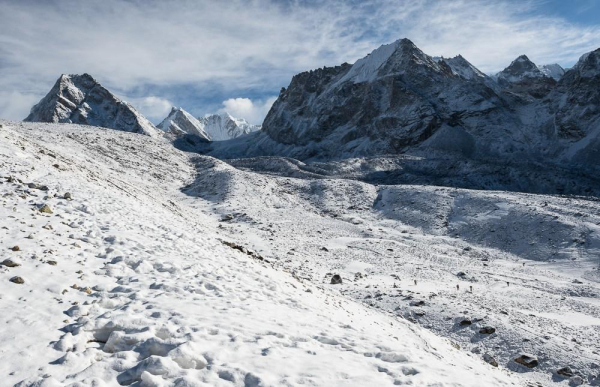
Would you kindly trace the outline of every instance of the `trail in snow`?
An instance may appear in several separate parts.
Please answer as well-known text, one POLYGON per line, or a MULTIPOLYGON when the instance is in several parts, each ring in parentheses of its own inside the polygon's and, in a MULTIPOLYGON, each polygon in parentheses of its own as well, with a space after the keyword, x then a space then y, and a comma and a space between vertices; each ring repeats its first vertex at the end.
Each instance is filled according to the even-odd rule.
MULTIPOLYGON (((470 386, 519 384, 522 379, 504 369, 496 369, 422 328, 392 314, 373 309, 339 293, 340 287, 300 278, 301 271, 291 271, 276 263, 278 257, 264 254, 265 262, 221 243, 227 241, 242 243, 249 238, 247 226, 239 227, 240 236, 218 221, 215 205, 239 186, 220 178, 202 187, 202 197, 192 196, 191 189, 199 190, 196 166, 191 163, 190 156, 174 149, 168 142, 139 135, 73 125, 6 123, 0 130, 0 261, 11 260, 14 264, 0 266, 0 372, 6 385, 56 386, 61 385, 222 386, 329 385, 427 385, 470 386), (16 276, 23 278, 22 285, 9 281, 16 276), (53 213, 39 212, 45 204, 53 213)), ((263 208, 280 218, 287 198, 262 201, 263 208)), ((219 173, 225 166, 211 158, 202 158, 214 168, 201 173, 219 173)), ((257 233, 256 245, 267 242, 257 233)))

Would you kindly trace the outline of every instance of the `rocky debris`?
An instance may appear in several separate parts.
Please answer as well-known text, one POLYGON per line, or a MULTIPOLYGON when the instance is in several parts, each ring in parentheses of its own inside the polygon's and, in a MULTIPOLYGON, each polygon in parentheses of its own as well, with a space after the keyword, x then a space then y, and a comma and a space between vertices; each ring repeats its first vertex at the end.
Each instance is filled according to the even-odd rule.
POLYGON ((460 271, 456 273, 456 276, 462 278, 464 278, 466 275, 466 273, 462 271, 460 271))
POLYGON ((25 282, 23 278, 18 276, 17 276, 10 278, 10 280, 9 281, 16 284, 24 284, 25 282))
POLYGON ((250 256, 255 259, 268 263, 270 262, 259 254, 233 242, 223 241, 222 242, 223 244, 231 248, 239 251, 250 256))
POLYGON ((52 260, 48 260, 46 263, 52 266, 56 266, 57 265, 57 261, 52 260))
POLYGON ((572 386, 579 386, 585 383, 582 377, 578 375, 575 375, 569 379, 569 385, 572 386))
POLYGON ((72 198, 72 194, 70 192, 66 192, 65 194, 64 192, 63 198, 66 200, 71 200, 72 198))
POLYGON ((525 353, 522 353, 521 355, 514 359, 515 362, 524 366, 528 368, 533 368, 537 367, 539 363, 537 358, 533 355, 525 353))
POLYGON ((557 370, 556 373, 559 375, 566 377, 570 377, 574 376, 574 374, 570 367, 566 366, 568 367, 563 367, 557 370))
POLYGON ((425 305, 425 301, 421 300, 414 300, 409 303, 410 306, 423 306, 425 305))
POLYGON ((10 259, 5 259, 4 261, 0 262, 0 266, 5 266, 11 268, 20 266, 20 264, 15 262, 10 259))
POLYGON ((492 334, 496 332, 496 330, 494 327, 486 326, 484 327, 482 327, 479 331, 480 334, 492 334))
POLYGON ((10 249, 15 252, 20 251, 20 247, 17 245, 14 246, 10 249))
POLYGON ((329 252, 329 250, 325 247, 324 246, 319 249, 322 251, 329 252))
POLYGON ((458 324, 461 326, 467 326, 472 325, 472 320, 469 318, 459 318, 458 320, 458 324))
POLYGON ((222 216, 221 219, 222 222, 230 221, 234 219, 234 215, 232 214, 226 214, 222 216))
POLYGON ((44 204, 43 206, 39 208, 39 211, 43 213, 52 214, 53 212, 48 204, 44 204))
POLYGON ((334 274, 336 275, 333 275, 330 282, 332 285, 341 284, 342 284, 342 277, 338 274, 334 274))
POLYGON ((482 357, 485 362, 495 367, 498 367, 498 364, 494 357, 487 353, 485 353, 482 357))
POLYGON ((35 183, 28 183, 27 186, 31 189, 35 189, 43 191, 47 191, 50 189, 45 185, 39 185, 35 183))

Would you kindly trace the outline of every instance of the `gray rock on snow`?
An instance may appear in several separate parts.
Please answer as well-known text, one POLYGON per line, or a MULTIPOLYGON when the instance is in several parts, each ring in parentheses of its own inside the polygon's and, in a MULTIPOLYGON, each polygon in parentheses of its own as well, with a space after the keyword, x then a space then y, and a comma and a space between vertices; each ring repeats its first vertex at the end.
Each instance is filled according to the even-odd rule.
POLYGON ((528 368, 534 368, 538 366, 539 364, 537 357, 531 354, 525 353, 523 353, 513 360, 515 361, 515 362, 524 366, 528 368))
POLYGON ((342 284, 342 279, 340 275, 336 274, 332 276, 330 283, 334 285, 337 284, 342 284))

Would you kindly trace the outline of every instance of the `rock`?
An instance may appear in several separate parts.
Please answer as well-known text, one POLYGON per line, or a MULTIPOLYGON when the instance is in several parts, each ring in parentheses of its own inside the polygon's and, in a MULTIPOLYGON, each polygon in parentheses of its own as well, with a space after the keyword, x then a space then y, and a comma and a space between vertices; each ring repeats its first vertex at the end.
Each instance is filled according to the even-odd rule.
POLYGON ((518 357, 514 359, 515 362, 520 364, 528 368, 533 368, 537 367, 539 363, 537 358, 533 355, 525 353, 523 353, 518 357))
POLYGON ((421 306, 425 305, 425 301, 421 300, 414 300, 409 303, 410 306, 421 306))
POLYGON ((484 327, 482 327, 479 331, 480 334, 491 334, 495 333, 496 329, 492 327, 488 326, 484 327))
POLYGON ((20 247, 17 245, 16 245, 12 247, 11 250, 17 252, 15 251, 20 251, 20 247))
POLYGON ((572 386, 579 386, 583 384, 584 382, 583 378, 581 376, 577 375, 575 376, 574 376, 569 379, 569 385, 572 386))
POLYGON ((570 367, 566 366, 568 367, 564 367, 557 370, 556 373, 559 375, 567 377, 571 377, 575 375, 574 374, 570 368, 570 367))
POLYGON ((51 260, 47 261, 46 263, 50 265, 55 266, 57 265, 57 261, 51 260))
POLYGON ((492 356, 487 353, 486 352, 483 356, 483 360, 487 363, 495 367, 498 367, 498 364, 496 360, 492 356))
POLYGON ((326 252, 330 251, 325 247, 321 247, 320 251, 321 250, 326 252))
POLYGON ((459 325, 463 326, 467 326, 472 324, 472 322, 471 320, 467 318, 464 318, 459 320, 459 325))
POLYGON ((11 268, 20 266, 21 265, 9 259, 6 259, 0 263, 1 267, 2 266, 10 267, 11 268))
POLYGON ((466 275, 466 273, 461 271, 459 271, 456 275, 456 276, 461 277, 467 276, 466 275))
POLYGON ((63 198, 67 200, 71 200, 72 198, 72 196, 70 192, 66 192, 63 196, 63 198))
POLYGON ((29 183, 27 184, 28 188, 35 189, 39 188, 38 187, 37 184, 33 183, 29 183))
POLYGON ((51 214, 53 213, 51 209, 48 204, 45 204, 38 210, 43 213, 51 214))
POLYGON ((9 281, 16 284, 24 284, 24 282, 25 282, 23 278, 18 276, 14 276, 16 277, 12 277, 9 281))
POLYGON ((221 217, 221 221, 229 221, 234 219, 234 215, 232 214, 226 214, 221 217))
POLYGON ((331 284, 342 284, 342 279, 340 275, 336 274, 332 276, 331 280, 331 284))

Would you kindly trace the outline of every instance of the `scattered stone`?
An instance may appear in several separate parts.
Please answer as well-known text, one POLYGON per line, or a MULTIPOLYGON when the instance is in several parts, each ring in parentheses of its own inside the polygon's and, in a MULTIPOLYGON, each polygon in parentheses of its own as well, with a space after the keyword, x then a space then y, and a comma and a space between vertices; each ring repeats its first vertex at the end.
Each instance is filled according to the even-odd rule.
POLYGON ((226 214, 221 217, 221 221, 230 221, 234 219, 234 215, 232 214, 226 214))
POLYGON ((6 259, 0 263, 0 266, 4 266, 9 267, 11 268, 20 266, 21 265, 9 259, 6 259))
POLYGON ((17 252, 15 251, 20 251, 20 247, 17 245, 16 245, 12 247, 11 250, 17 252))
POLYGON ((37 184, 33 183, 29 183, 27 184, 28 188, 35 189, 39 188, 38 187, 37 184))
POLYGON ((67 200, 71 200, 72 198, 72 194, 70 192, 66 192, 63 196, 63 198, 67 200))
POLYGON ((459 321, 459 325, 463 326, 467 326, 472 324, 472 321, 468 318, 464 318, 459 321))
POLYGON ((498 367, 498 364, 494 357, 487 353, 486 352, 483 356, 483 360, 487 363, 495 367, 498 367))
POLYGON ((320 251, 321 250, 327 252, 329 252, 329 250, 325 247, 321 247, 320 251))
POLYGON ((16 284, 24 284, 24 282, 25 282, 23 278, 18 276, 14 276, 16 277, 12 277, 9 281, 16 284))
POLYGON ((55 266, 57 265, 57 261, 51 260, 47 261, 46 263, 50 265, 55 266))
POLYGON ((49 204, 45 204, 38 210, 43 213, 51 214, 53 213, 51 209, 48 205, 49 204))
POLYGON ((571 367, 565 367, 558 369, 556 373, 559 375, 567 377, 571 377, 575 375, 574 374, 570 368, 571 367))
POLYGON ((571 377, 569 380, 569 385, 572 386, 579 386, 585 383, 582 377, 578 375, 575 376, 571 377))
POLYGON ((495 333, 496 329, 492 327, 488 326, 484 327, 482 327, 479 331, 480 334, 491 334, 495 333))
POLYGON ((466 275, 466 273, 461 271, 459 271, 456 275, 456 276, 461 277, 467 276, 466 275))
POLYGON ((9 176, 6 181, 10 183, 11 183, 15 182, 15 178, 11 176, 9 176))
POLYGON ((410 306, 423 306, 425 305, 425 301, 421 300, 414 300, 409 303, 410 306))
POLYGON ((335 285, 336 284, 342 284, 342 279, 340 275, 336 274, 332 276, 331 280, 331 284, 335 285))
POLYGON ((537 358, 533 355, 525 353, 523 353, 518 357, 514 359, 515 362, 520 364, 528 368, 533 368, 537 367, 539 363, 537 358))
POLYGON ((53 230, 53 229, 52 225, 48 224, 42 227, 43 228, 47 230, 53 230))
POLYGON ((577 279, 575 279, 571 282, 573 283, 576 284, 583 284, 583 282, 577 279))

